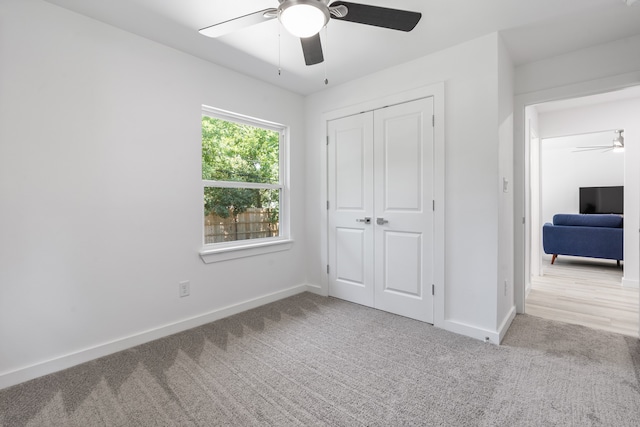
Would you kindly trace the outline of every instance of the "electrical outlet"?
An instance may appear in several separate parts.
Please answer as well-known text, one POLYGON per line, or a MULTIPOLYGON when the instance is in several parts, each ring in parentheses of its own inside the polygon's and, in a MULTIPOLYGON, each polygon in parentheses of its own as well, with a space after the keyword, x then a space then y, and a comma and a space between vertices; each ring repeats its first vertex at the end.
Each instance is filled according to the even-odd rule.
POLYGON ((188 281, 181 281, 183 282, 179 282, 179 296, 181 297, 185 297, 190 295, 190 282, 188 281))

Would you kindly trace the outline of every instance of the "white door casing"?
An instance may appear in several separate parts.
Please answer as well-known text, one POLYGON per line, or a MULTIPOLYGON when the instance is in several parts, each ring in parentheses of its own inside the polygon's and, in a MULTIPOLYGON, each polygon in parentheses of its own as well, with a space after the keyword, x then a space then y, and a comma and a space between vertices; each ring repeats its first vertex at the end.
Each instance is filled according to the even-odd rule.
POLYGON ((427 322, 433 323, 433 297, 431 291, 433 280, 434 217, 432 207, 434 187, 433 165, 434 161, 433 98, 429 97, 328 122, 328 225, 329 295, 427 322), (370 217, 370 223, 360 222, 370 217))

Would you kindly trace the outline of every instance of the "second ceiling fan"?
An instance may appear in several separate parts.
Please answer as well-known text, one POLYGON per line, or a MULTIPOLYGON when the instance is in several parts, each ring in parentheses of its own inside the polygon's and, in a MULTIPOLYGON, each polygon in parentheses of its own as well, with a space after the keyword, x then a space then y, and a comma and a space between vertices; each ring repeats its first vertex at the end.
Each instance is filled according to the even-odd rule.
POLYGON ((583 146, 577 147, 573 152, 593 151, 595 150, 603 152, 612 151, 616 153, 624 152, 624 142, 623 129, 619 129, 614 131, 614 137, 611 144, 605 145, 599 145, 583 146))
POLYGON ((340 1, 335 1, 329 5, 329 0, 278 0, 280 4, 277 8, 265 9, 209 26, 199 30, 201 34, 211 37, 219 37, 240 29, 273 19, 278 18, 287 31, 300 38, 306 65, 314 65, 324 61, 322 47, 319 32, 332 18, 339 20, 408 32, 415 28, 421 17, 422 13, 340 1))

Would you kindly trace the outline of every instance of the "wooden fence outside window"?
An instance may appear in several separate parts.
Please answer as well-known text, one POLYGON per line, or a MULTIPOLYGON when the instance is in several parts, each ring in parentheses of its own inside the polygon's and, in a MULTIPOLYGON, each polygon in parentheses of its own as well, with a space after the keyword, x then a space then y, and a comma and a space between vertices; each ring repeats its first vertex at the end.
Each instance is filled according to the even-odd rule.
POLYGON ((212 214, 205 217, 205 244, 242 240, 261 238, 274 237, 279 235, 279 222, 270 222, 272 215, 272 209, 250 208, 247 211, 240 214, 235 218, 232 216, 225 218, 212 214))

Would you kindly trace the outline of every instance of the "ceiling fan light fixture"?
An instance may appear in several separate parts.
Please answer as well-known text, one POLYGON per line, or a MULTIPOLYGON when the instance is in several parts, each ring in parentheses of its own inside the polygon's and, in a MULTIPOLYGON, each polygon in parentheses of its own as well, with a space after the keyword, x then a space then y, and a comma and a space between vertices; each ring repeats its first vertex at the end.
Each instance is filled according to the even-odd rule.
POLYGON ((286 30, 293 35, 297 37, 304 38, 310 37, 318 33, 328 23, 330 16, 327 1, 321 0, 283 0, 278 8, 278 18, 286 30))

